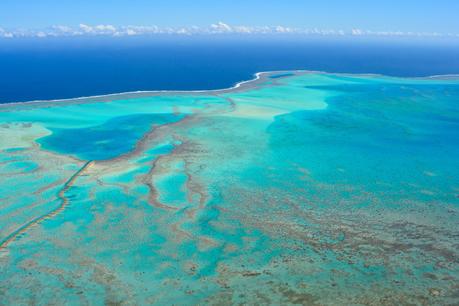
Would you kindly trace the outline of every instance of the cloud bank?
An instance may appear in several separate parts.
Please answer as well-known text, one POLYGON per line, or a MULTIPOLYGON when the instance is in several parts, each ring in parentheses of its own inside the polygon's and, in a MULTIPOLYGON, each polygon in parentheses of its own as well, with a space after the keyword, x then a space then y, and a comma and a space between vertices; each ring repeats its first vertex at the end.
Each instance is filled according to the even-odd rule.
POLYGON ((142 26, 136 26, 132 25, 126 26, 102 25, 92 25, 82 24, 75 26, 56 25, 49 28, 39 30, 23 29, 7 29, 0 27, 0 38, 29 37, 35 37, 39 38, 52 37, 93 36, 111 36, 115 37, 168 34, 171 35, 204 35, 227 34, 240 34, 244 35, 259 34, 291 34, 317 36, 386 36, 390 37, 394 36, 399 37, 450 37, 459 38, 459 34, 451 33, 439 33, 388 31, 373 31, 358 29, 354 29, 350 31, 340 30, 309 29, 280 26, 233 26, 223 22, 219 22, 206 27, 199 27, 195 26, 172 28, 174 27, 142 26))

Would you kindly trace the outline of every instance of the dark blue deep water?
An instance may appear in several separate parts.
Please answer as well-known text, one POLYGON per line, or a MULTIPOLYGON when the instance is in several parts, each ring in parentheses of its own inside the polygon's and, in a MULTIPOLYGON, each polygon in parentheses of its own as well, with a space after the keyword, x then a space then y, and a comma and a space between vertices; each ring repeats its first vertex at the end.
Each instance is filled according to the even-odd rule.
POLYGON ((52 129, 52 135, 48 137, 44 137, 39 141, 45 148, 50 149, 66 154, 70 154, 86 160, 102 160, 114 158, 127 153, 133 150, 138 140, 154 126, 158 126, 178 121, 184 117, 182 115, 168 114, 139 114, 137 115, 130 115, 114 118, 101 125, 87 128, 63 129, 52 129))
POLYGON ((459 41, 399 39, 389 39, 370 40, 362 38, 341 38, 269 37, 196 36, 190 37, 159 36, 153 37, 118 38, 96 38, 0 39, 0 103, 36 100, 69 98, 141 90, 182 90, 213 89, 229 87, 239 81, 249 79, 257 71, 300 69, 355 73, 377 73, 396 76, 421 76, 459 73, 459 41))

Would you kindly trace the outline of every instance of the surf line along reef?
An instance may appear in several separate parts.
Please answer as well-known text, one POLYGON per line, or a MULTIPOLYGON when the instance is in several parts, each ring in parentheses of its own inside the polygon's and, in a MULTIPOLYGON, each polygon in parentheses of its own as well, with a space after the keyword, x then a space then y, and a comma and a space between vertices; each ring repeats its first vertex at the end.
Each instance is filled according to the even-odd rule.
POLYGON ((192 92, 139 92, 66 100, 0 105, 0 293, 3 303, 109 303, 136 304, 219 303, 350 304, 418 303, 437 304, 455 303, 459 275, 457 242, 458 230, 459 178, 453 169, 459 169, 459 77, 439 77, 411 79, 372 75, 331 74, 318 72, 294 71, 260 73, 255 80, 244 82, 230 89, 192 92))

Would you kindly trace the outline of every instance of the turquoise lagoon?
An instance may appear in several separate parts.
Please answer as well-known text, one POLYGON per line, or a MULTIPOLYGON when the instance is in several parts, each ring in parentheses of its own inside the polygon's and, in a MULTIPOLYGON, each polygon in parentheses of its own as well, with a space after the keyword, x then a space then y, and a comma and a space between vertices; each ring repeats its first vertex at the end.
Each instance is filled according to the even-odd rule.
POLYGON ((145 93, 55 102, 1 105, 0 113, 0 305, 202 304, 405 305, 459 304, 459 79, 454 77, 409 79, 370 75, 355 75, 297 72, 260 73, 260 78, 227 91, 145 93))

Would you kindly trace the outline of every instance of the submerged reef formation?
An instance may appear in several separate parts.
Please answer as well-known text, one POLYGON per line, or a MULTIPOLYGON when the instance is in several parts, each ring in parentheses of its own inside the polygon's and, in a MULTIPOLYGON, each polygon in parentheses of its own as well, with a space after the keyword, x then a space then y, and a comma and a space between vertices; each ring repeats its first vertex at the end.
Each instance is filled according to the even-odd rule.
POLYGON ((196 92, 144 92, 69 100, 0 105, 0 305, 58 304, 83 305, 193 304, 378 305, 454 305, 459 303, 459 77, 410 79, 371 75, 354 75, 293 71, 260 73, 255 80, 242 83, 232 89, 196 92))

